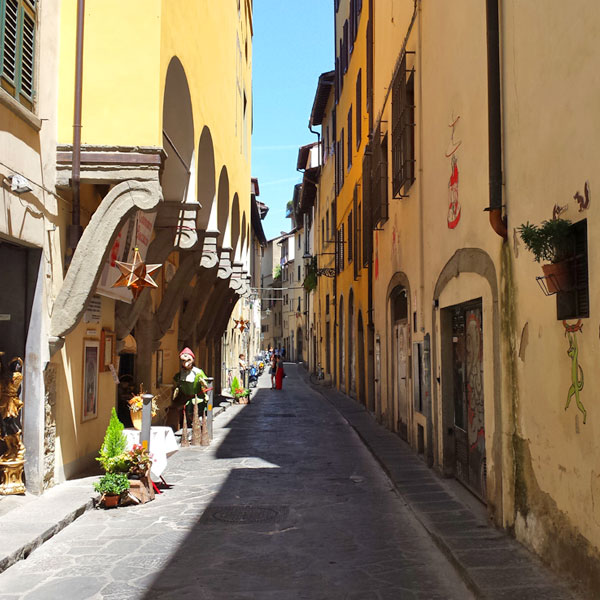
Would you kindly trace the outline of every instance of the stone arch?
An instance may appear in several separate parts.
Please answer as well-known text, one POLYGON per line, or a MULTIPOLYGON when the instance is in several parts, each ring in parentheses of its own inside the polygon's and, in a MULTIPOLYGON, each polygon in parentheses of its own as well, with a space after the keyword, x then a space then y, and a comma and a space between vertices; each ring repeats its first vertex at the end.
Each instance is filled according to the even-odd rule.
POLYGON ((239 197, 236 192, 233 197, 230 220, 231 226, 231 246, 234 251, 234 261, 239 261, 241 256, 240 231, 240 208, 239 197))
POLYGON ((221 247, 229 247, 231 242, 230 233, 227 229, 229 220, 229 210, 230 206, 229 199, 229 179, 227 169, 224 165, 220 173, 218 186, 217 205, 217 228, 219 232, 218 245, 221 247))
POLYGON ((161 179, 161 183, 165 200, 180 202, 184 200, 190 181, 194 149, 194 128, 191 96, 187 78, 184 67, 178 57, 174 56, 171 60, 166 74, 163 104, 162 124, 163 146, 167 152, 161 179))
MULTIPOLYGON (((240 251, 243 262, 246 264, 248 255, 247 248, 249 240, 249 236, 247 236, 247 231, 246 214, 244 213, 242 217, 241 231, 240 236, 240 251)), ((249 268, 249 263, 246 267, 249 268)))
MULTIPOLYGON (((432 328, 432 346, 435 350, 432 354, 432 372, 438 373, 438 351, 443 341, 436 333, 442 324, 438 309, 440 296, 450 281, 463 273, 477 274, 488 284, 491 300, 492 363, 493 361, 492 398, 485 400, 486 411, 489 407, 493 412, 495 424, 491 437, 492 444, 491 455, 494 467, 487 472, 492 476, 488 481, 487 499, 488 511, 497 523, 501 523, 503 511, 502 472, 503 465, 502 444, 502 436, 504 429, 501 402, 501 363, 499 293, 496 268, 492 259, 486 252, 478 248, 463 248, 456 251, 441 271, 434 288, 432 328)), ((442 415, 442 423, 433 422, 432 426, 438 440, 445 448, 449 442, 446 437, 448 416, 444 414, 444 406, 440 407, 442 402, 437 386, 433 386, 434 419, 438 414, 442 415)), ((442 467, 446 470, 445 459, 442 467)), ((447 452, 443 452, 444 459, 447 452)))
POLYGON ((204 125, 200 138, 198 146, 197 165, 197 200, 202 207, 198 215, 197 222, 197 226, 199 230, 205 230, 209 228, 217 229, 216 199, 216 175, 214 151, 214 147, 210 129, 204 125))

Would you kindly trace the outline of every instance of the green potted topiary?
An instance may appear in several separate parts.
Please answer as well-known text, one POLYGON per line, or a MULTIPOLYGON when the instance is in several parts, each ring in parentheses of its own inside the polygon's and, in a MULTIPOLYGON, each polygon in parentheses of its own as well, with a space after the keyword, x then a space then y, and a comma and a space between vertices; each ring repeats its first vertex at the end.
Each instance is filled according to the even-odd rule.
POLYGON ((123 432, 124 428, 123 424, 119 420, 113 406, 109 424, 106 431, 103 443, 100 450, 98 460, 106 473, 122 472, 126 474, 129 469, 129 461, 126 453, 127 439, 123 432))
POLYGON ((99 481, 94 483, 94 490, 102 494, 101 500, 105 508, 112 508, 118 506, 121 495, 130 489, 130 483, 126 473, 106 473, 99 481))
POLYGON ((534 255, 535 261, 540 263, 545 262, 542 267, 549 292, 567 291, 573 287, 572 265, 570 264, 573 253, 573 242, 571 226, 571 221, 565 219, 557 218, 544 221, 538 226, 528 222, 520 226, 517 231, 528 250, 534 255))

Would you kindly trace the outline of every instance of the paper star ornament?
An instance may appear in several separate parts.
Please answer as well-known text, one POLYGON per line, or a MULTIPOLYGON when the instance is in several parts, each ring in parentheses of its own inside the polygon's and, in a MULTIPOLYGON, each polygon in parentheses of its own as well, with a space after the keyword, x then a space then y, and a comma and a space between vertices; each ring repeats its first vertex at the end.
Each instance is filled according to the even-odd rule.
POLYGON ((157 288, 158 284, 154 281, 151 275, 160 268, 163 264, 147 264, 141 258, 138 248, 135 248, 134 255, 132 263, 128 263, 117 261, 115 263, 121 272, 120 278, 114 283, 112 287, 126 287, 132 292, 134 300, 137 299, 143 288, 148 287, 153 288, 157 288))

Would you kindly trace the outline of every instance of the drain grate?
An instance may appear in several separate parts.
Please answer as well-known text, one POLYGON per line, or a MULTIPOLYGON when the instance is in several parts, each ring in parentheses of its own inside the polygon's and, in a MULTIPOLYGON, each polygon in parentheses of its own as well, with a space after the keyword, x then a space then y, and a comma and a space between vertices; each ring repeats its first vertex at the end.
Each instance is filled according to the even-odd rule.
POLYGON ((212 518, 222 522, 234 524, 247 524, 273 522, 279 519, 288 510, 282 507, 262 506, 224 506, 214 507, 210 510, 212 518))

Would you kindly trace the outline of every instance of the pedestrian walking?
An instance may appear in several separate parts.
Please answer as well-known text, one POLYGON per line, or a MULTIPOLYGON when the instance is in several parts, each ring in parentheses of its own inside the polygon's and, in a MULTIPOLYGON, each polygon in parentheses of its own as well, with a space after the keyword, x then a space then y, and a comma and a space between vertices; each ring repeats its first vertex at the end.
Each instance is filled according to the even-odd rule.
POLYGON ((283 363, 283 357, 277 357, 276 368, 276 376, 275 374, 276 388, 278 390, 282 390, 283 379, 285 375, 283 363))
POLYGON ((270 367, 269 372, 271 377, 271 381, 272 389, 275 389, 275 380, 277 365, 277 354, 273 353, 272 354, 270 358, 270 367))

